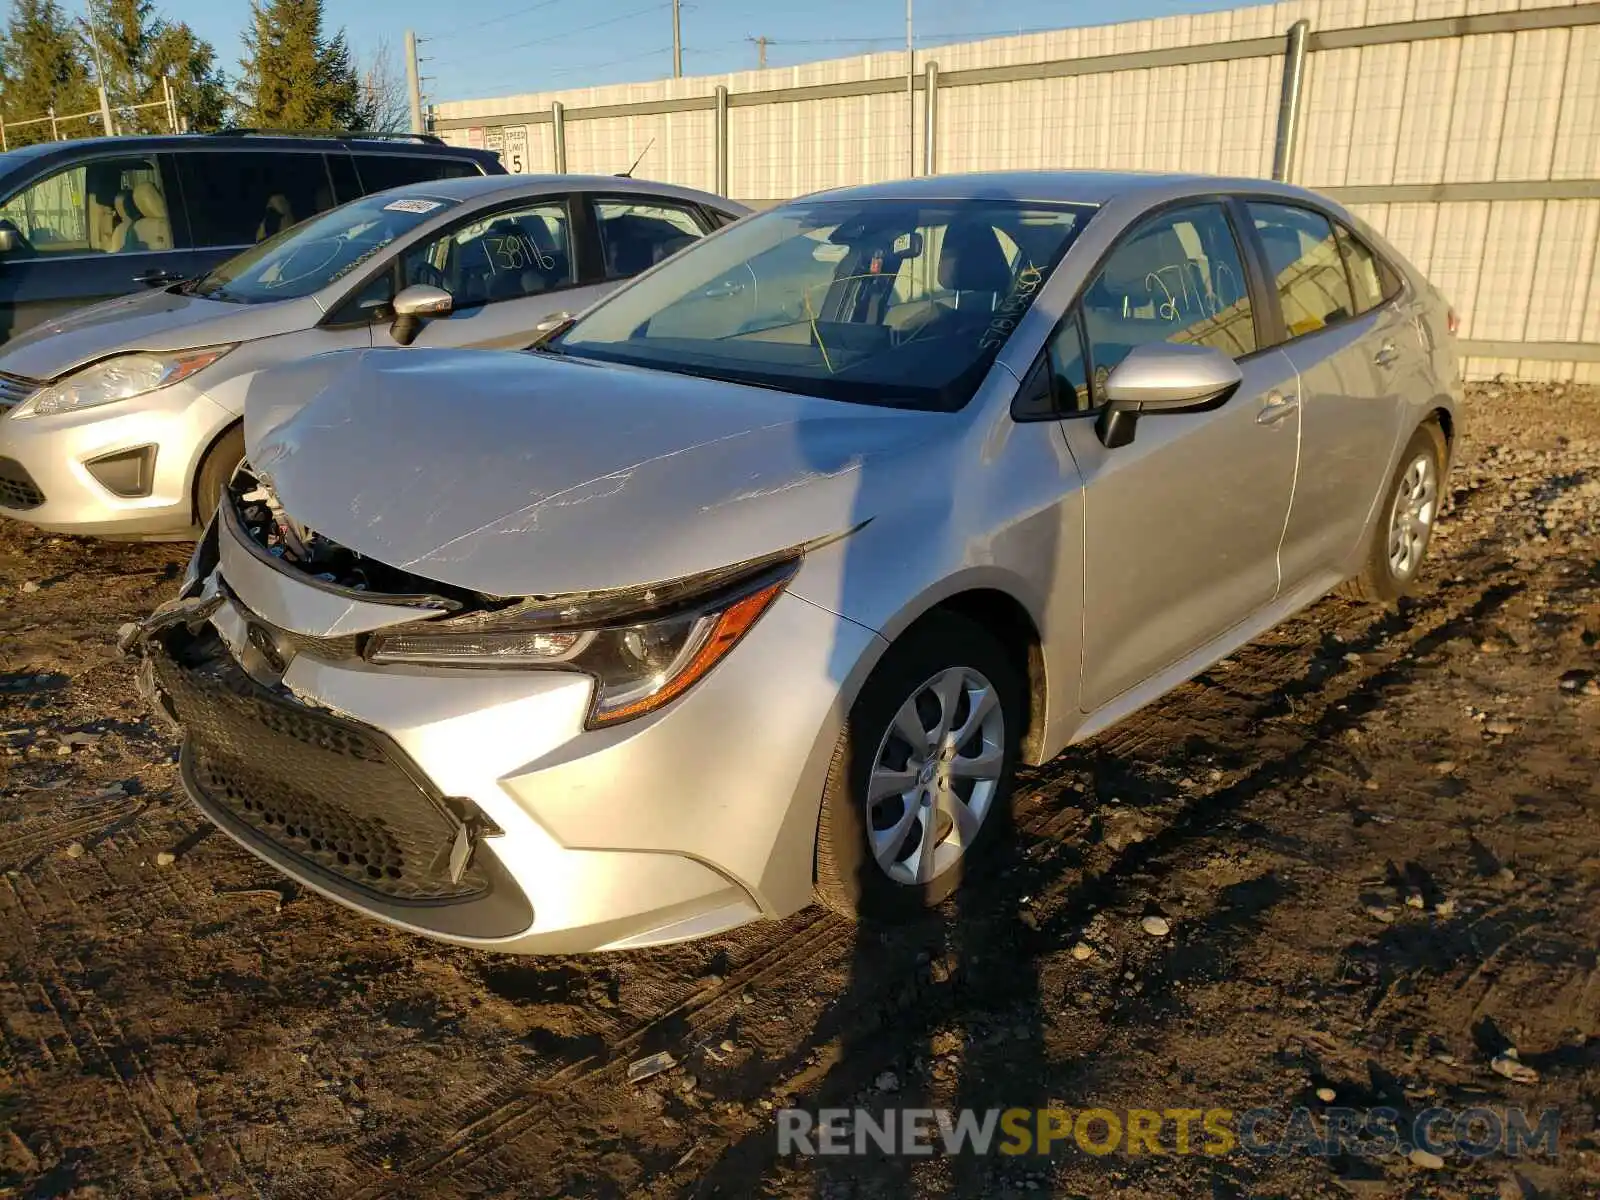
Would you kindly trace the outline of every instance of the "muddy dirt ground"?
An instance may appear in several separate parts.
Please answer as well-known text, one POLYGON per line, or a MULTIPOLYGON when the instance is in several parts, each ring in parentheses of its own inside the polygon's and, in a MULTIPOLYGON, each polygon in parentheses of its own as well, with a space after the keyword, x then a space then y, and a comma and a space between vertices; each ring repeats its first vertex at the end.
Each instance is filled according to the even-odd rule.
POLYGON ((188 548, 96 544, 0 525, 0 1195, 162 1197, 896 1195, 1579 1197, 1600 1195, 1600 784, 1600 393, 1573 387, 1475 386, 1465 456, 1425 590, 1396 613, 1329 598, 1109 735, 1028 776, 1018 808, 1026 849, 973 902, 883 939, 817 911, 679 948, 587 958, 503 959, 394 934, 286 883, 208 827, 177 790, 172 739, 146 712, 113 645, 116 629, 170 594, 188 548), (1062 1154, 1055 1160, 932 1157, 915 1163, 778 1157, 772 1110, 785 1104, 1251 1108, 1319 1104, 1318 1089, 1349 1105, 1558 1107, 1563 1124, 1557 1157, 1447 1161, 1062 1154), (639 1085, 627 1082, 628 1064, 665 1049, 680 1065, 639 1085), (1511 1046, 1535 1076, 1514 1081, 1490 1067, 1511 1046), (1140 922, 1158 913, 1171 931, 1153 937, 1140 922))

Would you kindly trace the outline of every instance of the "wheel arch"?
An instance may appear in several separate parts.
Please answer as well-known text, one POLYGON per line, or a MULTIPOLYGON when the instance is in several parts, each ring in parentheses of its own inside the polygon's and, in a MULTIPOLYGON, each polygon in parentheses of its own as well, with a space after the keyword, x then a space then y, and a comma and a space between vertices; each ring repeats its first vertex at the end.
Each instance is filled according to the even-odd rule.
POLYGON ((230 414, 203 442, 200 451, 190 464, 188 474, 188 487, 191 515, 196 525, 203 526, 205 522, 199 510, 198 488, 205 464, 221 442, 235 430, 243 428, 243 417, 230 414))
POLYGON ((1007 572, 990 567, 950 577, 907 604, 881 627, 873 663, 858 673, 848 701, 851 705, 887 650, 915 626, 939 613, 955 614, 985 628, 1002 642, 1025 683, 1028 714, 1021 741, 1022 761, 1037 766, 1047 754, 1047 715, 1052 698, 1038 604, 1029 604, 1025 585, 1007 572))

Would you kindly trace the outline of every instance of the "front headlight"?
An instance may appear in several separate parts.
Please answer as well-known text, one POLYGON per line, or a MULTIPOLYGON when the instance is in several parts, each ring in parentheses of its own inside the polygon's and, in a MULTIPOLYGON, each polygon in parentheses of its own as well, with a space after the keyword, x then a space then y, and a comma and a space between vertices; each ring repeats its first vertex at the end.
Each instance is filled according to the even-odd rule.
POLYGON ((41 390, 12 413, 13 418, 56 415, 122 401, 177 383, 210 365, 233 349, 233 344, 171 353, 134 353, 119 355, 88 366, 41 390))
POLYGON ((587 673, 596 681, 588 724, 592 728, 618 723, 660 709, 701 679, 734 647, 783 590, 799 565, 798 556, 782 560, 668 584, 631 594, 563 599, 557 603, 529 602, 500 613, 471 615, 373 635, 366 644, 366 659, 375 664, 408 664, 469 668, 557 669, 587 673))

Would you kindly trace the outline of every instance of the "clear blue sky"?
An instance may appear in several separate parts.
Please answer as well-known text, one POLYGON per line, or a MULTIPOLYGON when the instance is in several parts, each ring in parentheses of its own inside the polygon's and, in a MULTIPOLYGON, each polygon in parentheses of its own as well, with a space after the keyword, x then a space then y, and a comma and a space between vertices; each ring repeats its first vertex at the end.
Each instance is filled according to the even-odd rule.
MULTIPOLYGON (((422 40, 424 90, 436 101, 659 78, 671 74, 671 0, 327 0, 329 29, 344 26, 357 53, 366 54, 382 39, 389 39, 398 65, 406 28, 414 29, 422 40)), ((778 66, 904 46, 904 0, 806 0, 805 5, 741 0, 681 0, 685 75, 754 68, 758 49, 746 37, 768 36, 767 65, 778 66)), ((1003 5, 975 0, 915 0, 915 29, 919 46, 999 34, 1234 7, 1240 0, 1128 0, 1116 5, 1050 0, 1011 0, 1003 5)), ((158 9, 189 24, 216 47, 226 71, 237 73, 241 31, 249 16, 248 0, 156 0, 158 9)), ((84 0, 66 0, 66 8, 84 11, 84 0)))

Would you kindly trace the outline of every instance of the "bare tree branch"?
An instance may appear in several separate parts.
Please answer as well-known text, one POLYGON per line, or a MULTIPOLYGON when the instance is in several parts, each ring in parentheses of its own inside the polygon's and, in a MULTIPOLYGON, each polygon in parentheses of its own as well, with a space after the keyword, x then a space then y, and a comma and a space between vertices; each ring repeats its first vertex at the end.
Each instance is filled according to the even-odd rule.
POLYGON ((409 129, 410 115, 406 81, 397 56, 386 38, 380 38, 367 58, 361 74, 360 83, 364 105, 371 118, 370 129, 377 132, 401 132, 409 129))

